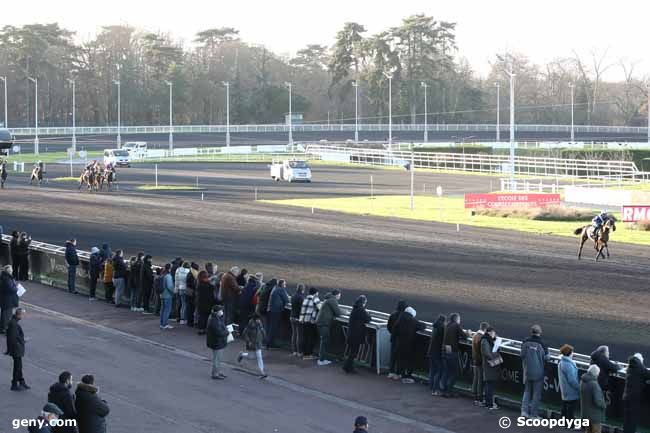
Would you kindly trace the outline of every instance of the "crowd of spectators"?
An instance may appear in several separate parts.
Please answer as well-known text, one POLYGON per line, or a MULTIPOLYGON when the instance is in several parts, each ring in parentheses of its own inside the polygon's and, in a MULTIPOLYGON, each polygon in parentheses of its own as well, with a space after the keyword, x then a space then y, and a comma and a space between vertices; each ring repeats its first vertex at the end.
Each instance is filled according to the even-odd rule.
MULTIPOLYGON (((160 315, 159 326, 164 333, 174 329, 170 322, 196 329, 197 334, 205 335, 207 347, 212 351, 211 377, 216 380, 227 379, 221 366, 227 344, 239 336, 244 346, 236 361, 242 363, 254 354, 260 379, 267 378, 262 351, 277 348, 282 324, 287 320, 291 326, 290 348, 292 356, 324 366, 332 363, 328 356, 333 322, 345 315, 339 304, 342 294, 336 289, 322 295, 317 288, 298 284, 290 295, 286 280, 273 278, 266 281, 262 272, 254 274, 235 266, 222 273, 212 261, 203 265, 178 257, 161 267, 153 267, 151 255, 140 252, 126 261, 122 250, 112 251, 107 243, 100 248, 92 247, 88 270, 91 302, 95 300, 98 283, 102 282, 105 301, 136 313, 160 315)), ((494 392, 504 360, 500 352, 500 340, 494 327, 483 321, 474 334, 463 329, 460 314, 439 315, 432 325, 430 343, 426 352, 429 362, 428 383, 432 396, 454 399, 460 395, 455 385, 461 373, 460 344, 471 343, 472 391, 475 406, 493 410, 500 409, 494 392)), ((620 365, 610 360, 608 346, 601 346, 592 353, 590 369, 581 376, 573 357, 573 347, 565 343, 560 349, 561 354, 557 368, 562 402, 561 416, 569 420, 579 417, 591 420, 588 432, 599 432, 604 420, 610 377, 620 371, 620 365)), ((425 330, 425 324, 417 318, 417 311, 405 301, 400 301, 386 323, 391 345, 388 378, 407 384, 415 383, 417 335, 425 330)), ((7 265, 0 275, 1 332, 7 331, 8 352, 14 359, 12 390, 29 389, 22 375, 21 363, 25 348, 19 322, 24 312, 18 308, 19 300, 15 293, 17 281, 28 277, 7 265)), ((542 338, 542 327, 533 324, 529 336, 520 346, 524 390, 521 406, 521 417, 538 418, 546 368, 550 359, 549 351, 542 338)), ((629 358, 623 400, 625 418, 624 433, 635 433, 640 418, 642 389, 650 380, 650 371, 645 367, 642 355, 637 353, 629 358)), ((80 412, 108 415, 108 407, 97 399, 93 376, 85 376, 77 387, 75 404, 51 397, 47 400, 62 412, 43 410, 42 416, 75 417, 82 427, 80 412)), ((367 342, 367 326, 373 319, 366 307, 369 299, 362 295, 356 299, 347 319, 347 346, 343 369, 346 374, 357 373, 355 364, 360 348, 367 342)), ((68 291, 78 293, 75 286, 79 261, 75 238, 66 242, 65 260, 68 266, 68 291)), ((12 261, 27 273, 28 261, 19 254, 21 242, 29 244, 31 240, 26 234, 13 233, 11 249, 12 261)), ((52 385, 50 396, 64 395, 62 387, 71 388, 69 373, 63 373, 58 384, 52 385)))

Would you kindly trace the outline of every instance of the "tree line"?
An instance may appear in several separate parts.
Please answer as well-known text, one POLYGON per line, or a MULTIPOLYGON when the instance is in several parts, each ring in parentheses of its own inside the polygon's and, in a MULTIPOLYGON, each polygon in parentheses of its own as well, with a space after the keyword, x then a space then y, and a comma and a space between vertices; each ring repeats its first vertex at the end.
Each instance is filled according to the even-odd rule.
POLYGON ((76 83, 76 125, 102 126, 117 124, 117 81, 121 82, 121 118, 124 125, 165 125, 168 121, 169 82, 173 86, 174 124, 224 124, 226 115, 226 82, 230 83, 230 119, 233 124, 282 123, 289 104, 289 94, 284 82, 292 82, 292 111, 303 113, 306 122, 354 123, 355 87, 357 83, 359 115, 364 123, 388 122, 389 76, 392 81, 393 123, 420 123, 424 121, 424 82, 427 87, 427 122, 432 123, 491 123, 495 121, 498 83, 502 123, 508 121, 509 73, 515 73, 516 114, 518 123, 566 124, 570 122, 571 82, 574 86, 575 124, 626 125, 645 125, 647 113, 647 78, 637 77, 634 63, 622 61, 612 62, 605 52, 593 52, 589 58, 574 57, 557 59, 545 65, 534 64, 522 54, 495 55, 487 77, 479 77, 456 46, 456 24, 424 15, 414 15, 404 19, 399 26, 370 35, 361 23, 348 22, 338 31, 333 46, 309 44, 290 58, 273 53, 262 45, 241 41, 237 29, 225 27, 199 31, 190 45, 184 47, 169 34, 148 32, 124 25, 103 27, 91 41, 78 42, 75 33, 54 23, 3 27, 0 31, 0 76, 7 76, 9 125, 14 127, 34 125, 34 87, 27 77, 39 78, 39 126, 71 125, 72 98, 71 79, 76 83), (605 82, 602 75, 611 68, 619 68, 626 79, 619 82, 605 82))

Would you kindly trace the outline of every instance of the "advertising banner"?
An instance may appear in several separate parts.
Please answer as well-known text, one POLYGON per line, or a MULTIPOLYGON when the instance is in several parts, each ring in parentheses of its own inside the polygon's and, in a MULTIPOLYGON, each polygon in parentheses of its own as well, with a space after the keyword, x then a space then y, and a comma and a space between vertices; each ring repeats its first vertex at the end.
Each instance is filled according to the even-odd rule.
POLYGON ((465 209, 478 208, 498 208, 521 207, 541 207, 551 205, 560 205, 560 194, 526 193, 498 193, 494 194, 465 194, 465 209))
POLYGON ((622 207, 622 221, 627 222, 650 221, 650 205, 635 206, 627 205, 622 207))

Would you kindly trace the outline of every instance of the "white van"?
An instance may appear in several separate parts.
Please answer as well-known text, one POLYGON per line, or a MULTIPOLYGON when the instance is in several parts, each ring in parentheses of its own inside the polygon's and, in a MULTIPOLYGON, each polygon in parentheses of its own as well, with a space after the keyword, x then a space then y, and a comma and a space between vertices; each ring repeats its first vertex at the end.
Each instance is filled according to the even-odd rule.
POLYGON ((124 149, 104 149, 104 165, 111 164, 116 167, 119 166, 123 166, 130 167, 130 156, 128 151, 124 149))
POLYGON ((311 182, 312 177, 310 168, 306 161, 298 160, 291 160, 279 161, 273 160, 270 169, 271 178, 276 181, 285 180, 289 182, 294 182, 298 181, 307 182, 311 182))
POLYGON ((128 151, 131 158, 145 158, 147 151, 147 142, 125 142, 121 149, 128 151))

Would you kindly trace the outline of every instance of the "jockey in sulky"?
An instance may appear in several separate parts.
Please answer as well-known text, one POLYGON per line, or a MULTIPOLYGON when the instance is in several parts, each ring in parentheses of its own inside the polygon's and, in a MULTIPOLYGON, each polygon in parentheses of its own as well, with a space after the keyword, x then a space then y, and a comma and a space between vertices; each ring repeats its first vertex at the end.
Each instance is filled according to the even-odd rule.
POLYGON ((593 235, 594 240, 597 240, 599 232, 603 224, 604 224, 608 217, 607 212, 603 210, 592 219, 593 235))

